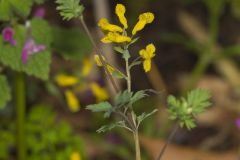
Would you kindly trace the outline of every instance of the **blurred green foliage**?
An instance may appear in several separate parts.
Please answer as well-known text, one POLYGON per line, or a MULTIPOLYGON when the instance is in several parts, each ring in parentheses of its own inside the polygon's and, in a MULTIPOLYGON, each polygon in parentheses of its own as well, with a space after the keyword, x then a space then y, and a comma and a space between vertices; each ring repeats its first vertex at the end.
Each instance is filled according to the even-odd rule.
MULTIPOLYGON (((26 141, 28 154, 27 152, 27 158, 31 160, 64 160, 69 159, 71 153, 75 152, 79 152, 82 158, 85 159, 84 145, 79 135, 74 135, 71 127, 68 123, 63 121, 56 123, 56 114, 51 110, 49 106, 39 105, 32 107, 26 119, 26 141)), ((11 155, 11 151, 15 150, 15 131, 16 133, 15 123, 5 119, 1 119, 0 136, 0 159, 8 159, 12 158, 11 155)))
POLYGON ((30 13, 32 5, 33 5, 33 1, 31 0, 0 0, 0 21, 9 21, 18 16, 22 18, 26 18, 30 13))
POLYGON ((54 26, 56 27, 52 27, 53 40, 53 44, 52 45, 65 59, 76 60, 82 60, 86 54, 88 54, 91 50, 92 45, 91 44, 86 34, 80 30, 76 28, 62 28, 58 27, 54 26))
POLYGON ((0 75, 0 109, 1 109, 6 106, 6 104, 11 98, 10 89, 9 85, 7 81, 7 79, 4 75, 0 75))

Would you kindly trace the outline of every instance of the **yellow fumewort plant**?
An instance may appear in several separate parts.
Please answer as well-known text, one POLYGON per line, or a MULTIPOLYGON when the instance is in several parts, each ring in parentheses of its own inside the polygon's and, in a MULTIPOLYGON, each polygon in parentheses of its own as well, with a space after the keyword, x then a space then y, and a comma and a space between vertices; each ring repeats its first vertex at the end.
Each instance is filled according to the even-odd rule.
MULTIPOLYGON (((152 43, 147 45, 145 49, 140 50, 138 55, 135 60, 131 60, 132 55, 130 54, 129 47, 137 41, 140 37, 135 37, 139 31, 140 31, 148 24, 152 23, 154 19, 154 14, 149 12, 144 13, 139 15, 139 20, 130 32, 131 32, 129 37, 128 32, 128 28, 129 28, 127 20, 125 16, 126 10, 125 6, 121 4, 116 4, 115 12, 121 24, 122 25, 118 25, 112 24, 105 18, 100 19, 98 25, 101 29, 105 35, 101 40, 104 43, 114 43, 115 47, 115 51, 121 54, 123 59, 125 60, 125 73, 121 71, 112 65, 108 63, 105 57, 100 54, 94 56, 95 61, 97 66, 105 68, 110 74, 112 76, 116 78, 125 79, 127 82, 127 90, 119 93, 115 98, 114 106, 111 106, 108 102, 104 102, 97 104, 87 106, 87 109, 91 110, 94 112, 101 111, 105 111, 104 117, 107 117, 113 112, 121 116, 125 121, 120 121, 113 125, 101 127, 97 132, 102 132, 111 129, 114 125, 119 126, 124 128, 132 132, 134 137, 135 142, 136 154, 136 160, 140 160, 141 158, 139 141, 138 132, 138 128, 143 119, 147 117, 156 112, 156 110, 148 114, 143 113, 143 115, 137 116, 133 109, 132 103, 141 99, 147 95, 147 90, 142 90, 135 93, 132 91, 131 86, 132 82, 131 77, 131 68, 142 63, 145 72, 149 72, 151 69, 151 61, 155 54, 156 48, 152 43)), ((95 85, 92 85, 92 90, 96 90, 97 88, 93 89, 95 85)))

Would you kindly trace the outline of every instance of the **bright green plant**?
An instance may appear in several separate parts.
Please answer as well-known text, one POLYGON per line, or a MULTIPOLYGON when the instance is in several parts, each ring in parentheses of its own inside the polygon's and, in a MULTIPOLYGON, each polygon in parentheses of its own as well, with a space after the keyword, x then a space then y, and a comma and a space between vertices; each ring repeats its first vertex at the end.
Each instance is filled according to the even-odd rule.
MULTIPOLYGON (((140 50, 138 57, 133 58, 129 48, 140 38, 135 36, 148 24, 154 20, 154 14, 149 12, 144 13, 139 16, 139 20, 133 28, 130 34, 128 31, 128 24, 125 15, 126 10, 124 5, 120 4, 117 4, 115 11, 122 26, 111 24, 104 18, 99 21, 99 27, 104 31, 105 35, 101 41, 104 43, 114 43, 115 47, 115 51, 119 54, 125 62, 125 72, 121 71, 111 64, 110 64, 97 47, 84 21, 82 12, 84 7, 80 4, 80 0, 55 0, 58 5, 57 8, 64 19, 69 20, 73 18, 79 18, 90 39, 94 46, 97 55, 95 55, 95 60, 98 66, 103 68, 107 76, 112 83, 114 88, 117 93, 112 104, 106 101, 95 104, 89 105, 85 108, 94 112, 103 112, 106 119, 113 114, 118 115, 120 120, 109 125, 105 125, 96 131, 99 132, 104 132, 112 129, 115 127, 120 127, 124 128, 132 133, 134 138, 136 155, 136 160, 141 160, 141 156, 138 131, 140 125, 144 119, 150 116, 157 111, 156 109, 149 113, 142 113, 138 115, 134 110, 136 102, 148 96, 155 90, 142 90, 134 92, 132 89, 131 69, 136 66, 143 64, 143 67, 146 73, 151 70, 151 61, 155 54, 155 46, 149 43, 145 49, 140 50), (127 84, 127 89, 120 91, 114 80, 114 78, 125 80, 127 84)), ((189 129, 193 128, 196 126, 194 122, 194 116, 203 111, 207 107, 209 106, 209 93, 203 90, 194 90, 188 94, 187 98, 183 98, 179 100, 172 96, 168 98, 170 118, 179 120, 180 125, 181 127, 185 126, 189 129)), ((161 159, 164 152, 170 140, 169 139, 161 152, 158 159, 161 159)), ((173 134, 168 138, 171 139, 173 134)))
MULTIPOLYGON (((52 160, 54 159, 59 160, 70 159, 72 153, 78 152, 81 157, 85 159, 84 151, 83 147, 83 143, 79 136, 73 134, 73 131, 70 125, 66 122, 62 121, 57 123, 56 121, 56 117, 55 113, 51 110, 49 106, 37 105, 39 106, 33 106, 26 118, 25 129, 26 127, 26 148, 29 152, 25 155, 27 159, 42 160, 42 159, 47 160, 52 160)), ((16 124, 12 121, 4 121, 4 118, 1 118, 1 125, 0 146, 1 150, 0 155, 0 159, 11 159, 13 158, 9 152, 17 147, 14 138, 14 134, 16 131, 16 124)))
MULTIPOLYGON (((64 58, 71 59, 77 59, 74 57, 83 58, 82 54, 85 50, 73 46, 59 41, 60 39, 64 39, 63 36, 72 34, 76 35, 72 39, 71 43, 74 44, 74 41, 84 40, 84 36, 87 37, 80 31, 76 32, 72 31, 70 32, 65 29, 57 27, 51 27, 44 18, 44 9, 36 10, 32 12, 32 9, 35 4, 41 4, 45 2, 45 0, 25 0, 21 1, 17 0, 0 0, 0 29, 1 33, 0 40, 0 109, 4 109, 11 100, 14 100, 16 107, 16 128, 17 154, 19 160, 26 160, 26 147, 25 136, 27 133, 25 124, 26 96, 26 80, 25 82, 26 75, 35 77, 43 81, 48 81, 51 61, 51 49, 53 47, 62 54, 64 58), (10 77, 15 81, 10 81, 11 79, 7 75, 12 75, 12 71, 16 76, 10 77), (69 54, 66 54, 66 47, 69 54), (14 93, 14 96, 10 93, 14 93)), ((89 42, 85 40, 85 49, 90 48, 89 42)))

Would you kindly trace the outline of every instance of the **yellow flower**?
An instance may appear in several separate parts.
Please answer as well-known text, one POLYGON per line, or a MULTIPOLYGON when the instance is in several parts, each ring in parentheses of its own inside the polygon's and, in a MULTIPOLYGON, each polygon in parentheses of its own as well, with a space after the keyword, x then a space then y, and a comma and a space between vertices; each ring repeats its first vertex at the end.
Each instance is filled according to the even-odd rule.
POLYGON ((147 45, 146 49, 139 50, 141 51, 139 52, 140 56, 144 59, 143 65, 145 72, 147 72, 151 70, 151 59, 155 56, 154 52, 155 54, 155 50, 156 50, 154 45, 152 44, 148 44, 150 45, 147 45))
POLYGON ((98 102, 103 101, 109 98, 109 96, 106 90, 98 85, 97 83, 92 83, 91 85, 90 83, 90 87, 92 91, 94 96, 95 96, 98 102))
POLYGON ((123 31, 122 28, 116 25, 110 24, 106 18, 102 18, 102 20, 101 18, 98 24, 99 27, 103 30, 113 32, 122 32, 123 31))
POLYGON ((147 13, 144 13, 139 16, 139 20, 135 26, 134 27, 132 31, 132 35, 135 35, 136 33, 144 28, 146 24, 152 23, 152 22, 154 19, 154 14, 150 12, 145 12, 147 13))
POLYGON ((115 32, 109 32, 101 41, 104 43, 109 43, 113 42, 118 43, 130 42, 131 40, 131 38, 127 36, 120 35, 119 33, 115 32))
POLYGON ((92 64, 89 59, 88 60, 87 58, 83 60, 83 63, 82 74, 84 77, 88 76, 92 68, 92 64))
MULTIPOLYGON (((96 61, 97 66, 102 67, 103 65, 99 56, 100 55, 95 54, 94 57, 95 63, 96 61)), ((102 60, 106 61, 105 60, 105 57, 102 56, 102 60)))
POLYGON ((80 108, 80 104, 78 99, 74 93, 70 90, 66 90, 65 93, 65 95, 69 109, 73 112, 77 112, 80 108))
POLYGON ((63 74, 58 74, 55 78, 55 80, 58 85, 63 87, 70 86, 77 84, 79 80, 78 79, 77 77, 73 76, 71 76, 63 74))
POLYGON ((115 68, 109 65, 107 65, 107 69, 110 73, 111 75, 115 70, 115 68))
POLYGON ((72 152, 70 156, 70 160, 81 160, 81 156, 80 156, 79 152, 72 152))
POLYGON ((117 4, 115 10, 116 15, 118 16, 119 20, 126 30, 128 27, 127 20, 124 14, 125 14, 126 10, 124 5, 120 4, 117 4))

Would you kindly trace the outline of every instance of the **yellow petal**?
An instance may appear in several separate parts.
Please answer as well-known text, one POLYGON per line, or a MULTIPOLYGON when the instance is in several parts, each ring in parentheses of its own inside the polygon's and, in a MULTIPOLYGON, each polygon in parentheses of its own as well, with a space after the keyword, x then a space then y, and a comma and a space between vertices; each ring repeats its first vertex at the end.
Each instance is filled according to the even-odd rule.
MULTIPOLYGON (((100 55, 95 54, 94 57, 95 63, 96 61, 97 66, 102 67, 103 65, 101 60, 99 56, 100 55)), ((105 57, 102 56, 102 60, 106 61, 105 60, 105 57)))
POLYGON ((155 50, 157 49, 155 47, 152 43, 148 45, 147 44, 146 51, 148 54, 149 59, 150 58, 154 57, 155 50))
POLYGON ((118 16, 119 20, 126 30, 128 27, 127 20, 125 16, 125 12, 126 12, 125 6, 121 4, 117 4, 115 10, 116 15, 118 16))
POLYGON ((152 22, 154 19, 154 14, 150 12, 145 12, 147 13, 144 13, 139 16, 139 20, 143 20, 147 22, 145 23, 152 23, 152 22))
POLYGON ((109 32, 107 35, 108 39, 112 42, 119 43, 130 42, 131 40, 131 38, 127 36, 120 35, 119 33, 115 32, 109 32))
POLYGON ((70 90, 66 90, 68 91, 65 91, 65 95, 69 109, 71 110, 69 111, 76 112, 80 109, 79 99, 78 101, 78 99, 74 93, 70 90))
POLYGON ((89 59, 88 60, 87 58, 83 60, 83 63, 82 74, 84 77, 88 76, 92 68, 92 64, 89 59))
POLYGON ((112 41, 108 38, 110 37, 106 36, 105 37, 101 39, 101 42, 108 44, 106 43, 112 43, 112 41))
POLYGON ((147 24, 145 20, 139 20, 135 26, 134 27, 132 31, 132 35, 135 35, 137 32, 142 30, 145 26, 147 24))
POLYGON ((145 49, 143 49, 139 51, 139 55, 144 59, 148 58, 147 57, 147 53, 145 49))
POLYGON ((63 87, 72 86, 78 83, 78 81, 79 81, 77 77, 73 76, 71 76, 63 74, 58 74, 55 78, 55 80, 58 85, 63 87))
POLYGON ((102 20, 101 18, 98 24, 99 27, 103 30, 113 32, 122 32, 123 31, 122 28, 116 25, 110 24, 106 18, 102 18, 102 20))
POLYGON ((154 14, 150 12, 145 12, 147 13, 144 13, 140 15, 139 16, 139 20, 136 25, 135 25, 133 30, 132 31, 132 35, 134 35, 139 31, 140 31, 144 28, 146 24, 151 23, 152 23, 152 22, 154 19, 154 14))
POLYGON ((81 160, 81 156, 80 156, 79 152, 72 152, 70 156, 70 160, 81 160))
POLYGON ((151 59, 146 59, 148 60, 144 60, 143 65, 145 72, 147 72, 151 70, 151 59))
POLYGON ((92 83, 91 85, 90 83, 90 87, 92 91, 94 96, 95 96, 98 102, 103 101, 109 98, 109 96, 106 90, 98 85, 97 83, 92 83))

